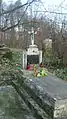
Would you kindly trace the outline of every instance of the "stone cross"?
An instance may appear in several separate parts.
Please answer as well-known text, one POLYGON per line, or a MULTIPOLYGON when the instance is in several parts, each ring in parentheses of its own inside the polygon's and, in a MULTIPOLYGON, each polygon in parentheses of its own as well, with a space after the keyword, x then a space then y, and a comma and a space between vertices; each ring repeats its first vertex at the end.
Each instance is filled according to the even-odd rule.
POLYGON ((34 35, 38 32, 34 32, 34 28, 32 26, 31 32, 29 32, 27 33, 31 34, 31 44, 34 45, 34 35))

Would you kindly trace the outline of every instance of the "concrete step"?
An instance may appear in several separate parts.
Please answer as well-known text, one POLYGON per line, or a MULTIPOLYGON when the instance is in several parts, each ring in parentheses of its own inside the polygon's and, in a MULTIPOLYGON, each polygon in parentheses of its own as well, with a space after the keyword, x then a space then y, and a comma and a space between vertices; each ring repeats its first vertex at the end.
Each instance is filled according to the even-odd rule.
POLYGON ((47 115, 49 114, 44 113, 46 112, 37 104, 37 103, 26 91, 26 90, 20 87, 14 82, 12 82, 12 85, 20 96, 25 102, 28 106, 32 112, 33 114, 36 118, 37 119, 53 119, 47 115))

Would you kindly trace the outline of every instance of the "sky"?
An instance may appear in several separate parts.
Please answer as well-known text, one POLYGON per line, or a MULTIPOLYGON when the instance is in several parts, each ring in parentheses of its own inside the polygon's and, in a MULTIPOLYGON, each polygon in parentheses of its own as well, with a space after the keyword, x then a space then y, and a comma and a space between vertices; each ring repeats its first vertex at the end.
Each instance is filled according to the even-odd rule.
MULTIPOLYGON (((47 5, 59 5, 59 4, 64 2, 62 1, 65 1, 66 4, 67 2, 66 0, 41 0, 42 1, 47 5)), ((12 1, 13 2, 17 1, 15 0, 2 0, 4 1, 8 4, 12 1)), ((21 0, 23 4, 24 1, 24 3, 28 0, 21 0)))
MULTIPOLYGON (((41 11, 46 9, 45 8, 47 9, 45 10, 52 11, 62 13, 60 12, 65 13, 67 13, 67 0, 40 0, 44 3, 40 5, 40 9, 41 11), (62 8, 61 9, 61 7, 62 7, 62 8)), ((56 14, 54 14, 46 13, 47 17, 51 18, 49 17, 53 18, 52 17, 54 18, 56 15, 56 14)), ((5 3, 10 4, 11 1, 14 2, 18 1, 16 0, 3 0, 3 2, 7 2, 5 3)), ((63 14, 62 16, 58 15, 57 16, 57 19, 61 19, 61 17, 63 17, 62 20, 64 18, 63 14)), ((23 5, 25 2, 26 4, 27 0, 21 0, 23 5)), ((67 14, 66 17, 67 19, 67 14)), ((33 0, 29 0, 31 1, 33 0)), ((38 8, 37 10, 39 10, 38 8)), ((34 9, 35 9, 35 8, 34 7, 34 9)), ((43 14, 43 13, 42 12, 42 14, 43 14)), ((60 22, 60 21, 59 20, 59 22, 60 22)))
MULTIPOLYGON (((62 12, 67 12, 67 0, 41 0, 43 2, 44 7, 48 10, 54 11, 53 10, 56 11, 57 10, 57 11, 60 11, 61 10, 61 7, 58 8, 58 6, 61 6, 65 8, 62 8, 62 12), (58 8, 58 9, 57 9, 58 8)), ((6 2, 7 4, 10 4, 11 3, 11 1, 13 2, 16 2, 17 0, 3 0, 3 2, 6 2)), ((23 4, 27 2, 27 0, 21 0, 23 5, 23 4)), ((31 1, 31 0, 30 0, 31 1)))

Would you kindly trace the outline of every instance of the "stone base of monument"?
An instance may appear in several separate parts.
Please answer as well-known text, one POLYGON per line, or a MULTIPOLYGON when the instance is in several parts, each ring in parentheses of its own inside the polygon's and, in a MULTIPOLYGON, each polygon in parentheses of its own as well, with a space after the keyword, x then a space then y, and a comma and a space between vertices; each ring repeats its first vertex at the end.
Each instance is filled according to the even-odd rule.
MULTIPOLYGON (((30 95, 33 100, 38 104, 41 109, 49 115, 50 118, 51 116, 51 119, 56 119, 54 118, 59 119, 67 119, 67 83, 55 77, 56 76, 48 75, 50 76, 46 76, 41 78, 34 77, 36 78, 32 77, 34 78, 30 78, 26 80, 25 81, 23 86, 25 91, 29 94, 27 95, 30 95)), ((44 119, 46 118, 41 118, 44 119)))
POLYGON ((28 62, 30 65, 38 64, 39 65, 42 61, 42 50, 39 50, 37 45, 33 44, 35 45, 29 45, 29 49, 28 47, 27 51, 23 51, 22 65, 23 69, 27 69, 26 68, 28 62))

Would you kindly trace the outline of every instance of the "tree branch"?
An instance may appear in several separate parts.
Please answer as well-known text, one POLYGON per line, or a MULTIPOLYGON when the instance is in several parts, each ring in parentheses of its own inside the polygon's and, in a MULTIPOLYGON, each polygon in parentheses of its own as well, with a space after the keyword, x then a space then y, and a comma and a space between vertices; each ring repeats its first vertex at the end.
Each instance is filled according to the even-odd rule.
MULTIPOLYGON (((1 31, 4 32, 13 28, 17 27, 18 25, 18 23, 16 23, 16 24, 6 28, 1 28, 1 31)), ((27 22, 25 23, 21 23, 21 25, 22 25, 30 23, 31 22, 27 22)))
POLYGON ((13 12, 17 9, 21 9, 20 8, 30 4, 34 2, 35 0, 30 1, 32 2, 28 2, 22 5, 16 7, 10 10, 2 12, 0 15, 1 16, 5 14, 13 12))
MULTIPOLYGON (((25 4, 23 4, 28 6, 26 8, 23 14, 18 22, 18 23, 15 24, 9 27, 6 27, 0 28, 1 31, 4 32, 7 30, 11 29, 17 26, 18 26, 21 21, 21 20, 25 13, 27 9, 30 5, 31 4, 36 0, 32 0, 32 1, 28 3, 28 2, 25 4), (28 4, 29 5, 27 5, 27 4, 28 4)), ((14 8, 11 12, 14 10, 16 10, 16 8, 14 8)), ((23 24, 27 24, 25 23, 20 23, 23 24)), ((19 9, 19 6, 18 7, 19 9)), ((5 12, 4 11, 4 13, 5 13, 5 12)))

